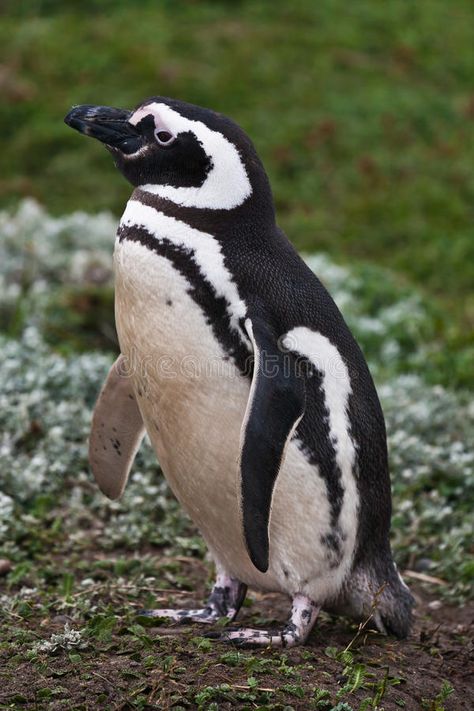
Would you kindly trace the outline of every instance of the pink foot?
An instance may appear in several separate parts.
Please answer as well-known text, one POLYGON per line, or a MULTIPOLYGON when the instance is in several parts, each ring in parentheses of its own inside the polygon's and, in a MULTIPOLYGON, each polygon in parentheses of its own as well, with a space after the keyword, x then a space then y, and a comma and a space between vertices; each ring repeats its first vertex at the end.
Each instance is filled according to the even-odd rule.
POLYGON ((208 600, 206 607, 197 609, 158 609, 140 611, 139 615, 156 618, 166 618, 176 623, 182 624, 192 622, 207 624, 216 623, 219 619, 226 618, 230 621, 234 620, 245 598, 247 587, 239 581, 224 574, 218 574, 217 578, 208 600))
POLYGON ((306 596, 297 593, 293 599, 290 619, 284 628, 280 631, 259 630, 250 628, 234 629, 227 629, 221 632, 212 632, 204 635, 209 638, 243 647, 271 646, 276 647, 290 647, 304 644, 317 618, 320 608, 306 596))

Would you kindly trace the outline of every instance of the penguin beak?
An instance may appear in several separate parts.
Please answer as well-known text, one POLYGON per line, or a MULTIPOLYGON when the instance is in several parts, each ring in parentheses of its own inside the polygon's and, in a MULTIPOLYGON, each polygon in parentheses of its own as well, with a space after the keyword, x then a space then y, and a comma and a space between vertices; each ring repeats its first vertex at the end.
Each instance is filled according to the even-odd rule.
POLYGON ((66 124, 84 134, 97 139, 103 143, 109 148, 115 148, 126 154, 135 153, 142 146, 142 137, 136 128, 129 122, 132 112, 125 110, 110 107, 89 105, 74 106, 64 119, 66 124))

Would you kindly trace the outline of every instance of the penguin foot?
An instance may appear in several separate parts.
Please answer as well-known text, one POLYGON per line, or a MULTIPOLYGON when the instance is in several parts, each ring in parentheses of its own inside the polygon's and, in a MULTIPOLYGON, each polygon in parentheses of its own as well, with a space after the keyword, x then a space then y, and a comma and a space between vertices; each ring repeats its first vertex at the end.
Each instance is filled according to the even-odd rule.
POLYGON ((269 631, 249 628, 233 629, 228 628, 221 632, 212 632, 205 634, 207 638, 232 644, 242 648, 247 648, 263 646, 280 647, 290 647, 304 644, 308 637, 316 621, 320 607, 307 597, 298 593, 293 599, 290 619, 282 630, 269 631))
POLYGON ((192 622, 206 624, 212 624, 225 618, 230 621, 234 620, 240 609, 246 594, 247 586, 235 579, 223 574, 219 574, 214 585, 205 607, 196 609, 157 609, 140 611, 139 616, 168 619, 176 623, 181 624, 192 622))

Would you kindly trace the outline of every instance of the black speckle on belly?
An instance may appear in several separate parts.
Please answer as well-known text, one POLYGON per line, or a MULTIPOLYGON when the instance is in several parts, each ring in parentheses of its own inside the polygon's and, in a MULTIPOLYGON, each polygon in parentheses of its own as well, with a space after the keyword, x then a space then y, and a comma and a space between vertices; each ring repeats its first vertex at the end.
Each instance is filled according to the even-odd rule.
POLYGON ((346 537, 342 535, 338 526, 337 525, 334 530, 326 534, 322 535, 320 539, 322 544, 326 547, 326 558, 328 561, 331 569, 337 568, 340 564, 343 558, 343 554, 341 542, 346 537))

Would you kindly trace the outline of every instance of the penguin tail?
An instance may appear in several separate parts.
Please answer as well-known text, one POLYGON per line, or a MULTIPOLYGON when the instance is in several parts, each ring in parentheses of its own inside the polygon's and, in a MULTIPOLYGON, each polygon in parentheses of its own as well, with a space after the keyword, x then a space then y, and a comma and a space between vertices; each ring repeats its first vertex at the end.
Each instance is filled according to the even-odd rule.
POLYGON ((384 565, 382 570, 364 566, 356 567, 352 572, 337 599, 324 606, 327 611, 348 616, 369 627, 375 628, 383 634, 390 634, 401 639, 408 637, 413 621, 413 609, 415 601, 410 591, 402 579, 394 563, 390 561, 389 565, 384 565))
POLYGON ((415 604, 415 599, 397 571, 396 575, 391 577, 380 586, 380 592, 379 596, 375 595, 373 603, 373 619, 376 626, 380 632, 390 634, 400 639, 406 638, 410 631, 413 621, 413 608, 415 604))

